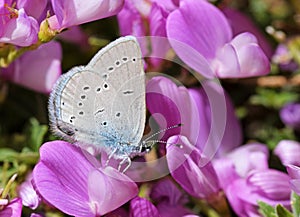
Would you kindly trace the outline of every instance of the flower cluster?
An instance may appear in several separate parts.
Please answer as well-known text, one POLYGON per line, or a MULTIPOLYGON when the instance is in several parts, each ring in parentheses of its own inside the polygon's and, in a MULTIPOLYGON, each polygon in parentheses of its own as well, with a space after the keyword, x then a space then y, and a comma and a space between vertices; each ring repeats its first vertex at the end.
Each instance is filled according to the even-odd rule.
MULTIPOLYGON (((250 18, 226 1, 214 3, 204 0, 67 0, 0 0, 0 107, 1 118, 0 123, 0 155, 2 182, 0 193, 0 216, 26 216, 39 217, 52 215, 85 217, 98 216, 114 216, 181 217, 212 216, 266 217, 299 216, 300 196, 300 132, 299 56, 297 37, 280 37, 280 32, 270 25, 267 31, 279 45, 274 52, 271 41, 250 18), (147 111, 146 134, 150 132, 153 144, 153 150, 148 154, 131 159, 129 170, 122 171, 123 162, 103 150, 93 149, 93 144, 78 145, 56 139, 48 133, 48 127, 33 119, 21 130, 28 116, 35 116, 41 123, 46 122, 45 101, 52 89, 60 75, 78 60, 84 62, 86 57, 108 42, 102 39, 111 34, 109 40, 122 36, 133 35, 141 47, 146 78, 145 94, 147 111), (38 92, 44 95, 21 99, 25 91, 17 85, 32 89, 30 93, 38 92), (17 84, 8 89, 10 82, 17 84), (38 111, 33 114, 32 104, 38 111)), ((68 133, 68 123, 58 123, 62 130, 68 133)), ((253 10, 258 6, 248 1, 253 10)), ((243 4, 233 1, 242 8, 243 4)), ((256 0, 266 4, 266 0, 256 0)), ((79 91, 75 85, 73 91, 79 91)), ((267 25, 261 21, 260 26, 267 25)), ((99 133, 97 128, 93 133, 99 133)))

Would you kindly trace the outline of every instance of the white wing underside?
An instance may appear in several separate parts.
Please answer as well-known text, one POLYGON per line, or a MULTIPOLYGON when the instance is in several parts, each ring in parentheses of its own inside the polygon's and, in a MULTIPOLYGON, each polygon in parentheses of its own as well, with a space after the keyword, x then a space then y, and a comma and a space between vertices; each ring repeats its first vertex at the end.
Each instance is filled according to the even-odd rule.
POLYGON ((123 37, 111 43, 97 53, 86 67, 76 67, 71 70, 60 78, 50 96, 49 103, 49 113, 52 129, 59 135, 71 141, 98 146, 100 148, 108 148, 112 150, 114 147, 106 147, 112 141, 131 144, 137 146, 141 139, 143 134, 145 122, 145 82, 141 52, 138 44, 135 38, 131 37, 123 37))

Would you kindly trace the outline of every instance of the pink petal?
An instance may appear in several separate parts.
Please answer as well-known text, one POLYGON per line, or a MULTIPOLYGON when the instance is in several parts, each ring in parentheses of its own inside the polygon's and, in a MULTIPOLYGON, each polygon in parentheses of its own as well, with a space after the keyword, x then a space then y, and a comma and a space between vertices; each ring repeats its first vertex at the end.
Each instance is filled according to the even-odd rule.
POLYGON ((17 7, 20 8, 24 8, 28 15, 33 17, 37 20, 41 19, 45 19, 46 17, 46 15, 45 10, 47 6, 48 1, 46 0, 17 0, 17 7), (43 14, 45 17, 41 17, 43 14))
MULTIPOLYGON (((231 29, 227 20, 221 11, 214 6, 210 3, 206 1, 202 0, 196 1, 190 0, 180 1, 180 7, 169 15, 167 22, 167 30, 169 38, 177 40, 190 46, 194 48, 202 55, 207 59, 214 59, 217 49, 221 47, 226 43, 230 41, 232 34, 231 29)), ((178 55, 185 61, 185 59, 180 54, 181 50, 177 50, 177 46, 173 46, 172 42, 170 42, 178 55)))
POLYGON ((245 77, 260 76, 268 74, 270 71, 270 64, 268 59, 260 47, 255 43, 248 43, 248 39, 249 39, 248 35, 243 34, 242 36, 239 36, 246 40, 244 42, 244 46, 240 41, 237 46, 234 45, 238 56, 239 64, 240 62, 241 72, 238 74, 233 74, 228 77, 240 77, 238 78, 245 77))
POLYGON ((52 89, 53 85, 61 74, 61 64, 62 52, 60 44, 57 42, 53 41, 42 45, 36 50, 26 52, 25 54, 15 61, 13 63, 8 69, 6 69, 3 76, 8 79, 16 83, 36 91, 44 93, 49 93, 52 89))
POLYGON ((40 162, 35 167, 33 171, 34 186, 41 196, 48 202, 67 214, 85 217, 96 215, 92 211, 88 204, 89 200, 88 191, 88 186, 87 182, 89 173, 94 169, 94 165, 84 156, 89 156, 88 152, 84 154, 82 150, 66 142, 60 141, 52 141, 44 144, 40 150, 40 162))
POLYGON ((147 94, 146 97, 147 107, 158 123, 162 130, 172 126, 179 124, 183 124, 183 126, 174 128, 169 130, 165 132, 163 139, 166 139, 172 135, 178 134, 185 135, 193 142, 197 140, 199 129, 198 114, 196 109, 196 105, 190 97, 187 89, 183 86, 177 87, 175 83, 168 79, 164 77, 153 77, 147 84, 146 90, 147 94), (159 117, 157 113, 160 113, 159 117))
POLYGON ((229 153, 224 157, 228 158, 234 163, 236 171, 241 177, 246 177, 246 176, 250 171, 255 170, 264 170, 268 168, 268 161, 269 153, 267 148, 265 144, 252 143, 254 144, 249 144, 241 146, 229 153))
POLYGON ((7 23, 3 25, 4 30, 0 31, 3 33, 0 36, 0 42, 14 44, 14 45, 23 46, 29 46, 35 43, 38 39, 38 35, 39 27, 38 23, 34 18, 29 16, 28 17, 23 8, 18 11, 18 16, 19 17, 10 19, 7 23))
POLYGON ((89 174, 88 187, 89 197, 90 201, 90 205, 94 211, 95 214, 99 215, 103 215, 121 206, 137 195, 138 191, 137 185, 124 174, 111 167, 107 167, 103 169, 99 168, 98 170, 94 170, 89 174))
POLYGON ((296 141, 290 140, 284 140, 280 141, 274 150, 274 154, 276 154, 280 159, 283 165, 287 165, 290 164, 298 166, 300 166, 300 143, 296 141))
POLYGON ((55 18, 50 19, 49 22, 50 28, 55 29, 57 28, 61 29, 80 24, 89 22, 111 16, 115 15, 119 12, 123 5, 123 0, 119 1, 109 0, 104 0, 96 1, 90 0, 84 1, 76 0, 72 1, 56 0, 51 0, 53 9, 55 14, 55 18))
POLYGON ((289 175, 292 179, 299 179, 300 181, 300 167, 292 165, 287 165, 286 168, 289 175))
POLYGON ((167 160, 171 175, 188 193, 196 197, 204 198, 209 196, 214 193, 218 192, 219 188, 218 178, 210 162, 209 162, 200 154, 199 150, 192 146, 186 137, 182 136, 173 136, 168 139, 167 150, 167 160))
POLYGON ((219 78, 224 78, 232 76, 232 74, 240 74, 240 65, 239 63, 237 54, 235 49, 231 44, 227 43, 221 48, 217 51, 216 58, 212 63, 212 68, 213 66, 214 71, 219 78))
POLYGON ((16 198, 12 200, 11 200, 9 204, 2 210, 0 212, 0 217, 21 217, 22 207, 22 200, 20 198, 16 198))
POLYGON ((157 209, 151 202, 146 199, 138 197, 137 197, 133 199, 130 204, 130 216, 133 217, 160 217, 160 216, 157 209))
POLYGON ((151 42, 151 56, 155 57, 151 59, 151 63, 156 67, 159 65, 166 55, 168 50, 170 49, 170 45, 167 41, 166 39, 160 39, 162 38, 166 38, 166 18, 168 14, 167 13, 164 9, 157 4, 153 2, 149 17, 150 18, 149 22, 150 34, 152 36, 156 36, 150 38, 151 42), (154 58, 156 57, 162 57, 160 58, 154 58))
POLYGON ((241 144, 242 135, 241 128, 240 124, 235 115, 234 108, 230 99, 228 95, 224 91, 220 84, 210 81, 202 82, 202 89, 189 89, 189 94, 196 104, 198 112, 199 119, 194 118, 192 121, 195 123, 198 121, 200 125, 199 136, 198 135, 196 146, 203 151, 203 153, 209 160, 216 155, 214 154, 220 155, 224 154, 241 144))
POLYGON ((21 197, 23 205, 31 208, 32 209, 36 209, 38 206, 40 202, 40 198, 37 194, 37 193, 34 189, 32 183, 32 175, 28 176, 30 177, 27 177, 26 181, 21 184, 18 189, 19 193, 20 198, 21 197))

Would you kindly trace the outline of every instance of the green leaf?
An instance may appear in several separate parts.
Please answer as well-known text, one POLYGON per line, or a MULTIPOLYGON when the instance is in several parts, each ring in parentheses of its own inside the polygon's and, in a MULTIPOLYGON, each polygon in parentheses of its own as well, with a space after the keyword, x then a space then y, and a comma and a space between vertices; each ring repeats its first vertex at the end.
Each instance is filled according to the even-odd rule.
POLYGON ((276 215, 275 208, 268 204, 261 201, 259 201, 258 204, 259 208, 259 212, 265 217, 279 217, 276 215))
POLYGON ((294 217, 292 213, 287 210, 286 208, 279 204, 279 205, 276 206, 276 213, 278 217, 294 217))
POLYGON ((291 197, 291 204, 294 217, 299 217, 300 215, 300 196, 294 192, 292 192, 291 197))
POLYGON ((38 151, 38 150, 41 145, 43 141, 44 137, 48 130, 48 126, 46 125, 40 125, 38 121, 34 118, 31 118, 29 121, 29 125, 26 130, 26 136, 28 137, 27 144, 28 147, 32 148, 33 151, 38 151))

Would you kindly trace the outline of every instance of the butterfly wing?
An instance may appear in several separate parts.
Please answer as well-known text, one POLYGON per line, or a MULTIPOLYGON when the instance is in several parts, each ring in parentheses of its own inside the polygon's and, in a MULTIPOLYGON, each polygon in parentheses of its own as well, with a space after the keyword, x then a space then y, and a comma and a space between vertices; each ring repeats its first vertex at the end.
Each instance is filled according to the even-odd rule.
MULTIPOLYGON (((105 98, 111 102, 109 109, 111 110, 104 114, 96 116, 97 122, 100 123, 107 122, 111 129, 117 132, 122 142, 129 142, 134 144, 138 144, 142 137, 144 129, 145 121, 145 76, 143 68, 143 63, 141 51, 137 41, 134 37, 128 36, 118 39, 97 53, 87 66, 87 68, 94 71, 102 77, 106 83, 109 95, 105 98), (112 93, 111 89, 116 91, 114 95, 109 93, 112 93)), ((96 100, 96 108, 101 107, 102 100, 96 100)), ((100 127, 103 125, 97 125, 100 127)))
POLYGON ((138 143, 142 136, 144 130, 145 118, 145 88, 143 68, 140 49, 136 41, 133 37, 124 37, 113 42, 98 52, 86 67, 76 67, 61 77, 55 86, 49 100, 49 113, 52 130, 58 135, 70 141, 75 142, 91 144, 102 146, 109 146, 118 142, 127 142, 138 143))

